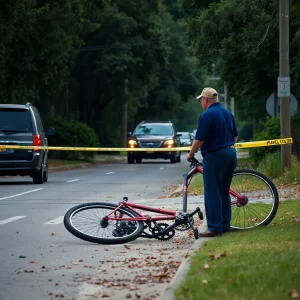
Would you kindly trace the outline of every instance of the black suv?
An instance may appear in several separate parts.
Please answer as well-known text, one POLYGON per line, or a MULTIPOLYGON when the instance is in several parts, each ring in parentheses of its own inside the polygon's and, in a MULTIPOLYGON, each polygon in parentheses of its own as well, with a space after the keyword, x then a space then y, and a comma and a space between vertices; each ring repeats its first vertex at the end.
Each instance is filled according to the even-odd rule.
POLYGON ((42 184, 48 180, 48 166, 47 162, 48 156, 48 150, 20 149, 9 149, 1 148, 1 145, 30 146, 48 146, 48 141, 46 136, 54 134, 54 128, 48 128, 46 134, 37 108, 28 103, 26 105, 8 104, 0 104, 0 176, 13 175, 32 176, 34 184, 42 184))
POLYGON ((169 121, 160 122, 158 121, 143 121, 136 127, 132 134, 130 131, 128 134, 128 148, 165 148, 165 151, 128 151, 127 154, 128 163, 131 164, 135 161, 137 163, 141 163, 142 159, 154 159, 159 158, 166 159, 170 159, 171 163, 181 162, 181 152, 177 151, 168 151, 168 148, 176 147, 180 147, 180 138, 181 134, 177 134, 174 128, 174 125, 169 121))

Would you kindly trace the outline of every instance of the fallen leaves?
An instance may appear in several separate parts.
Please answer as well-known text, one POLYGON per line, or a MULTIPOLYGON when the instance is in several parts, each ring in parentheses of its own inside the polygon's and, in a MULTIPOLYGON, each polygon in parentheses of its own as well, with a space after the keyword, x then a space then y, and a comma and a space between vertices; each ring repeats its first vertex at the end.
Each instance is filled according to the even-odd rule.
POLYGON ((299 299, 300 298, 300 294, 299 291, 298 293, 296 289, 292 289, 289 293, 289 296, 293 297, 291 298, 295 298, 299 299))
POLYGON ((111 297, 111 295, 106 293, 105 292, 102 296, 102 298, 107 298, 111 297))
POLYGON ((293 216, 290 221, 292 223, 300 222, 300 217, 293 216))

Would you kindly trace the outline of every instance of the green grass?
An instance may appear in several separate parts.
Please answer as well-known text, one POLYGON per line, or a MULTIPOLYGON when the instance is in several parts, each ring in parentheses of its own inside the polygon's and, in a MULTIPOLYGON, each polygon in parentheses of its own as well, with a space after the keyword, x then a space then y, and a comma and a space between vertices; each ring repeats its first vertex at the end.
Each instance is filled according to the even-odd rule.
MULTIPOLYGON (((232 185, 232 186, 236 192, 241 191, 245 192, 256 191, 260 189, 264 189, 266 188, 266 184, 262 181, 257 178, 258 177, 244 174, 246 175, 239 175, 233 178, 232 185)), ((202 194, 204 193, 203 182, 203 178, 202 174, 198 173, 197 172, 192 179, 188 189, 189 194, 193 195, 194 194, 202 194)), ((239 164, 238 168, 247 168, 246 167, 246 163, 250 168, 250 162, 249 164, 248 159, 244 159, 248 161, 244 161, 243 167, 241 167, 239 164)))
POLYGON ((234 232, 219 238, 214 238, 203 244, 201 249, 193 255, 189 272, 184 281, 175 292, 175 300, 219 299, 226 300, 257 299, 269 299, 276 300, 291 299, 290 293, 294 288, 299 294, 300 290, 300 200, 290 200, 280 204, 277 215, 270 225, 247 230, 234 232))
POLYGON ((252 159, 249 157, 245 158, 239 158, 238 161, 237 168, 254 168, 254 164, 252 159))
POLYGON ((63 166, 70 165, 75 165, 84 163, 88 163, 86 161, 70 160, 63 160, 53 159, 49 159, 48 161, 48 165, 50 168, 53 167, 63 166))
POLYGON ((56 167, 70 165, 75 165, 79 164, 88 163, 107 162, 113 162, 114 160, 113 156, 117 155, 118 156, 123 156, 127 155, 126 152, 117 152, 119 153, 100 154, 96 154, 95 158, 94 159, 90 161, 84 160, 71 160, 53 159, 49 159, 48 162, 49 167, 56 167))

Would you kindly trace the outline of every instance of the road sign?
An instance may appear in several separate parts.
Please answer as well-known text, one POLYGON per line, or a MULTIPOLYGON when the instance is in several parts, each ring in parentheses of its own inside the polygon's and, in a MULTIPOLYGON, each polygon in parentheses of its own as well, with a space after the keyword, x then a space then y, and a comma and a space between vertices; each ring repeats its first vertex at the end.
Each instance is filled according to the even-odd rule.
POLYGON ((278 77, 278 97, 289 97, 290 95, 290 77, 278 77))
MULTIPOLYGON (((279 115, 280 113, 280 99, 278 96, 276 106, 276 111, 275 108, 274 93, 270 95, 270 96, 267 100, 266 105, 266 109, 270 116, 274 117, 275 115, 279 115)), ((290 116, 294 116, 297 110, 298 104, 298 103, 295 97, 294 97, 291 93, 289 98, 290 100, 290 116)))

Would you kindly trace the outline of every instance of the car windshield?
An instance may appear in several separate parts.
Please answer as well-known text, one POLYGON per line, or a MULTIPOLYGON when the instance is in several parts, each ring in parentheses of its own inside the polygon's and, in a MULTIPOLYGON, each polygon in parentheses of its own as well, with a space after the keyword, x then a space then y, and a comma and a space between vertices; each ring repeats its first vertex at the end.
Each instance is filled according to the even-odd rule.
POLYGON ((188 132, 178 132, 182 135, 181 136, 180 138, 185 139, 190 139, 190 136, 188 132))
POLYGON ((173 134, 173 132, 172 127, 168 124, 164 125, 160 124, 140 124, 135 130, 133 134, 136 136, 155 135, 161 135, 168 136, 173 134))
POLYGON ((32 132, 32 125, 31 121, 30 112, 27 110, 13 109, 6 109, 0 108, 0 132, 6 133, 23 132, 32 132))

